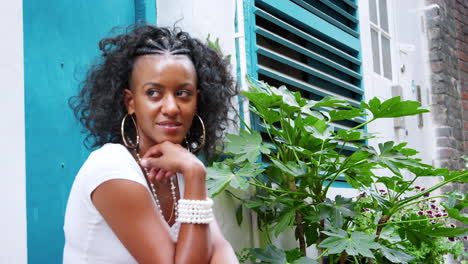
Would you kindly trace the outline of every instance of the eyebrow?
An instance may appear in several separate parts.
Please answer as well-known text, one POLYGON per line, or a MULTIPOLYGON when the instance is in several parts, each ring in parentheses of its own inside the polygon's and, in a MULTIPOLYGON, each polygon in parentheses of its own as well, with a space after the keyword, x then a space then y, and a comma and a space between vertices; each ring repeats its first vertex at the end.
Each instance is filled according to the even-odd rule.
MULTIPOLYGON (((145 88, 147 86, 154 86, 162 89, 166 88, 165 86, 158 83, 150 82, 146 82, 148 83, 143 84, 143 88, 145 88)), ((182 88, 188 86, 193 86, 195 85, 189 82, 185 82, 187 83, 184 83, 180 85, 179 84, 177 88, 182 88)))

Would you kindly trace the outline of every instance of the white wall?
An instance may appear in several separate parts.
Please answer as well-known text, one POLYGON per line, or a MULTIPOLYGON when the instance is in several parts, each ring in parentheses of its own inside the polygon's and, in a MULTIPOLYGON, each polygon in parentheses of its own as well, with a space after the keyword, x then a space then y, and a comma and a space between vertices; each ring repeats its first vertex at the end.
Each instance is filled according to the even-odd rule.
POLYGON ((0 131, 1 145, 2 150, 0 156, 0 173, 1 177, 0 192, 0 263, 27 263, 26 213, 25 170, 25 138, 24 111, 23 30, 22 1, 3 1, 0 5, 0 34, 2 38, 2 47, 0 51, 0 73, 2 97, 0 105, 0 111, 2 115, 2 119, 0 131))
MULTIPOLYGON (((409 1, 403 0, 387 0, 389 8, 389 18, 391 39, 393 79, 389 81, 374 73, 373 68, 369 18, 369 0, 359 0, 359 12, 362 47, 363 69, 364 82, 366 101, 376 96, 382 100, 389 99, 392 95, 391 86, 400 85, 403 91, 402 96, 404 100, 417 100, 416 93, 416 86, 420 85, 422 89, 422 106, 428 109, 431 103, 430 98, 430 76, 426 33, 424 29, 423 20, 424 11, 422 11, 424 0, 409 1), (404 64, 405 72, 400 70, 404 64)), ((367 126, 370 133, 378 133, 380 137, 368 143, 375 146, 379 142, 390 140, 398 142, 409 142, 408 146, 419 151, 418 157, 428 164, 432 164, 434 157, 434 150, 435 146, 431 114, 423 114, 423 127, 418 127, 417 116, 404 117, 405 129, 394 130, 394 123, 392 119, 383 119, 367 126)))
MULTIPOLYGON (((170 1, 160 0, 157 3, 157 25, 171 27, 175 25, 190 33, 191 35, 204 41, 209 34, 212 41, 218 38, 222 51, 224 55, 231 55, 232 68, 232 72, 235 77, 236 57, 234 24, 236 1, 230 0, 174 0, 170 1)), ((235 211, 239 205, 239 202, 228 195, 223 194, 216 199, 215 210, 216 217, 227 240, 231 242, 233 248, 237 251, 247 247, 253 247, 256 234, 252 229, 251 219, 253 218, 244 210, 244 221, 240 228, 236 222, 235 211)), ((240 15, 242 10, 237 10, 240 15)))

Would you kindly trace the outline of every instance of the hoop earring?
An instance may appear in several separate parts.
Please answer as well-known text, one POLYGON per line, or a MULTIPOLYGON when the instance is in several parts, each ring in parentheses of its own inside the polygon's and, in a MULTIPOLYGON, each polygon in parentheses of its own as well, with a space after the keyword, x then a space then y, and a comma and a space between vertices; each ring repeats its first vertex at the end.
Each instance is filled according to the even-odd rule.
POLYGON ((188 144, 187 139, 185 139, 187 146, 191 152, 195 152, 201 149, 205 144, 206 136, 206 132, 204 123, 201 117, 197 114, 194 115, 198 117, 198 118, 202 128, 202 134, 201 141, 200 143, 194 142, 188 144))
POLYGON ((121 127, 121 134, 123 142, 126 147, 130 149, 138 149, 139 141, 139 135, 136 122, 132 114, 130 116, 132 120, 136 131, 136 142, 134 145, 131 139, 128 139, 128 142, 127 140, 124 129, 125 126, 126 118, 130 115, 127 113, 122 120, 121 127))

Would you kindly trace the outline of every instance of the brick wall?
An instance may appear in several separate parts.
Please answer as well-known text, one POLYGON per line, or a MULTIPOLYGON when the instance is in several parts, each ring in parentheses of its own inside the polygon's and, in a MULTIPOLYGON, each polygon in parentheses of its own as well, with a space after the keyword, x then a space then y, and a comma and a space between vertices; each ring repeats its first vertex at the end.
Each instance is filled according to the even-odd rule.
MULTIPOLYGON (((468 42, 468 0, 426 0, 426 5, 435 4, 440 6, 427 12, 427 28, 430 53, 432 96, 432 111, 436 133, 436 143, 437 155, 436 166, 457 170, 465 169, 465 162, 462 158, 463 154, 468 156, 468 42)), ((466 193, 468 189, 467 184, 453 183, 443 187, 442 192, 458 190, 466 193)), ((451 257, 445 263, 456 263, 451 257)), ((468 248, 468 240, 463 242, 468 248)), ((458 221, 456 225, 464 225, 458 221)))
POLYGON ((427 28, 429 43, 429 54, 432 73, 431 77, 432 91, 432 110, 436 132, 437 166, 458 170, 465 168, 465 163, 461 156, 468 154, 468 86, 468 62, 467 58, 468 46, 467 30, 468 16, 467 12, 468 0, 426 0, 427 5, 436 4, 440 7, 427 10, 427 28))
POLYGON ((455 4, 455 8, 454 12, 456 21, 457 19, 456 28, 457 39, 456 45, 458 61, 459 77, 460 84, 462 93, 464 125, 464 147, 465 155, 468 155, 468 0, 457 0, 455 4))

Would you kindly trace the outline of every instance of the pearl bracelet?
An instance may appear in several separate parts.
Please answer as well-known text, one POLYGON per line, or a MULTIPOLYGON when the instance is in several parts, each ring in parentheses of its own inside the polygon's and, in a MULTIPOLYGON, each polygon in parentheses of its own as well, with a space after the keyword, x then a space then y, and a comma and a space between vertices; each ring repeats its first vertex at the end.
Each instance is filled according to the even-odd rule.
POLYGON ((183 223, 202 224, 207 224, 211 222, 214 218, 212 208, 213 200, 209 198, 205 200, 192 200, 180 199, 178 203, 178 209, 177 207, 178 215, 177 222, 183 223))

